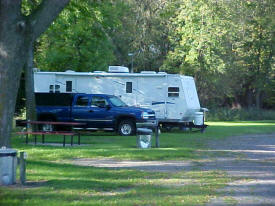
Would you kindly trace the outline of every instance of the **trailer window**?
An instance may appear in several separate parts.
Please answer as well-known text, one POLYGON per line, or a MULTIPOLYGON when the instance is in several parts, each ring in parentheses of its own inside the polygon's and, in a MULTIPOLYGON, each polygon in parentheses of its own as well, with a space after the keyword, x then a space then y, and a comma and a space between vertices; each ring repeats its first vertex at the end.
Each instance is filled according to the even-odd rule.
POLYGON ((54 92, 54 87, 55 86, 51 85, 49 87, 49 92, 52 93, 54 92))
POLYGON ((88 106, 89 99, 88 98, 88 97, 83 96, 79 96, 77 99, 76 104, 76 106, 88 106))
POLYGON ((60 93, 60 85, 55 85, 55 93, 60 93))
POLYGON ((66 92, 72 92, 72 81, 66 81, 66 92))
POLYGON ((179 87, 168 87, 168 97, 179 97, 179 87))
POLYGON ((132 93, 132 82, 126 82, 126 93, 132 93))

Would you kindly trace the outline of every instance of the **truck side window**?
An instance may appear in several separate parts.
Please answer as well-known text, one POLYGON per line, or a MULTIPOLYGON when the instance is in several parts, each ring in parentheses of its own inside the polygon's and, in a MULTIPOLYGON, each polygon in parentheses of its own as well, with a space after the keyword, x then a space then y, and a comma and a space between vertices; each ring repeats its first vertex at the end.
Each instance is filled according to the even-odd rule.
POLYGON ((88 98, 88 97, 83 96, 79 96, 77 99, 76 104, 76 106, 88 106, 89 99, 88 98))
POLYGON ((94 96, 93 98, 92 96, 91 106, 94 107, 105 107, 109 104, 108 103, 104 97, 94 96))
POLYGON ((179 87, 168 87, 168 97, 179 97, 179 87))
POLYGON ((72 92, 72 81, 66 81, 66 92, 72 92))
POLYGON ((126 93, 132 93, 132 82, 126 82, 126 93))

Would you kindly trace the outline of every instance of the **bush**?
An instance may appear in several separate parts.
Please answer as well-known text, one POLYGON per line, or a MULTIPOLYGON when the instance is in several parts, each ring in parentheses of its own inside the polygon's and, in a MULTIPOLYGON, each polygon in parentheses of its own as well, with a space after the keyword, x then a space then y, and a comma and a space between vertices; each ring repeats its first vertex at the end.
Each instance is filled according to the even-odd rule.
POLYGON ((275 120, 275 110, 266 110, 253 108, 247 109, 240 109, 220 108, 212 108, 214 109, 210 109, 206 116, 207 121, 236 121, 255 120, 275 120))

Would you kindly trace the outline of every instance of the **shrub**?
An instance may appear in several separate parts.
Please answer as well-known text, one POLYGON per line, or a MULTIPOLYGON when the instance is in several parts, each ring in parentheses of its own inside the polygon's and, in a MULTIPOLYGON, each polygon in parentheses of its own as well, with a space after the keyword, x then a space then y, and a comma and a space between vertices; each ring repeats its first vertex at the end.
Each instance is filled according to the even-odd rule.
POLYGON ((275 120, 275 110, 267 110, 254 108, 246 109, 240 109, 220 108, 212 108, 214 109, 210 109, 206 116, 207 121, 236 121, 255 120, 275 120))

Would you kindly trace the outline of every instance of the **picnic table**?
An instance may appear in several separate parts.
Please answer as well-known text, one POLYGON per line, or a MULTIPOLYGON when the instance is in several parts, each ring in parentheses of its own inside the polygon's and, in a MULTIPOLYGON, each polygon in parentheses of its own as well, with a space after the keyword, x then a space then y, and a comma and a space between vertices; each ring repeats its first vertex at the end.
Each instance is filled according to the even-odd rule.
POLYGON ((25 131, 17 132, 17 134, 24 135, 26 135, 26 144, 28 144, 29 139, 29 135, 34 135, 35 145, 37 142, 37 135, 41 135, 42 137, 42 144, 46 143, 45 142, 45 135, 62 135, 63 137, 63 147, 65 147, 66 136, 70 136, 71 138, 71 147, 73 144, 73 137, 77 135, 78 137, 78 145, 80 145, 80 133, 73 130, 74 126, 81 126, 86 125, 85 123, 73 122, 63 122, 45 121, 24 121, 21 123, 26 124, 27 128, 30 128, 31 125, 55 125, 66 126, 70 126, 73 131, 25 131))

